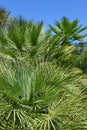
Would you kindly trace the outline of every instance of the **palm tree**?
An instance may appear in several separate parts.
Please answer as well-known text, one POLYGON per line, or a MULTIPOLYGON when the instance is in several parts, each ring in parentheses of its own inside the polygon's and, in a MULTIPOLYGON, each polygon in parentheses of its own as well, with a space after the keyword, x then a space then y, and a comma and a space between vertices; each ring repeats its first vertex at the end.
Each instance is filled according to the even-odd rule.
POLYGON ((16 58, 20 55, 27 55, 29 57, 39 56, 39 57, 44 54, 45 51, 47 46, 46 43, 47 43, 48 33, 45 32, 43 26, 43 22, 42 22, 35 24, 33 20, 32 20, 28 22, 20 17, 19 19, 15 19, 17 18, 10 20, 12 21, 9 21, 8 29, 6 30, 4 30, 4 29, 0 31, 0 44, 1 48, 0 46, 1 57, 5 56, 3 55, 10 56, 12 58, 16 58))
POLYGON ((84 87, 82 90, 81 85, 82 83, 78 81, 82 78, 79 75, 80 71, 74 68, 63 68, 56 66, 56 65, 49 62, 39 61, 36 62, 36 65, 29 60, 30 61, 20 60, 15 60, 17 61, 2 62, 0 65, 0 118, 0 129, 3 130, 30 130, 59 130, 65 130, 65 129, 69 130, 74 129, 78 130, 87 129, 87 114, 86 107, 87 105, 85 99, 87 96, 83 93, 84 87), (13 65, 14 63, 15 68, 13 65), (13 64, 10 64, 12 62, 13 64))
POLYGON ((81 26, 83 25, 79 25, 79 21, 80 20, 76 19, 72 21, 70 21, 67 17, 63 17, 60 22, 56 20, 55 23, 56 27, 54 27, 50 25, 49 26, 51 30, 54 35, 54 38, 55 36, 58 40, 59 38, 59 42, 61 45, 66 44, 73 44, 74 41, 74 43, 78 41, 82 41, 84 37, 85 38, 87 35, 87 34, 83 34, 81 33, 87 29, 87 26, 83 27, 81 26))
POLYGON ((61 65, 62 64, 67 64, 65 63, 72 64, 73 64, 73 61, 77 58, 78 54, 78 50, 76 46, 79 43, 84 42, 84 39, 87 35, 87 34, 83 34, 83 30, 84 32, 87 28, 87 26, 83 27, 81 26, 83 25, 79 25, 79 23, 78 19, 76 19, 72 21, 71 21, 67 18, 65 17, 64 16, 60 22, 56 20, 55 22, 55 26, 53 26, 49 25, 51 33, 50 42, 49 41, 50 45, 48 53, 49 54, 51 59, 54 60, 52 59, 56 59, 58 64, 62 61, 61 65), (63 58, 63 53, 66 56, 64 57, 63 58))
POLYGON ((0 8, 0 28, 4 27, 4 26, 8 19, 8 17, 10 14, 10 12, 3 8, 0 8))

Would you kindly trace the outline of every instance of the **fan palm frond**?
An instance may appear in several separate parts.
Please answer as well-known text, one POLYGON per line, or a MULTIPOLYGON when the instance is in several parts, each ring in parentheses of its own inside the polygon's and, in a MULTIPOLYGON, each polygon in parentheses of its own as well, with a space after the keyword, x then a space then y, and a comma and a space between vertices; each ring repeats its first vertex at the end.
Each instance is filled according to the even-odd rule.
POLYGON ((79 125, 83 129, 87 127, 86 117, 86 112, 85 99, 83 103, 82 100, 86 98, 86 96, 82 91, 80 84, 78 85, 80 79, 79 75, 80 71, 75 70, 74 68, 69 69, 69 68, 64 69, 53 64, 49 62, 42 62, 38 64, 38 61, 35 65, 34 63, 22 60, 18 60, 18 61, 10 63, 2 61, 0 68, 2 67, 4 68, 0 70, 0 116, 1 114, 0 123, 0 129, 5 129, 7 128, 8 130, 13 129, 18 129, 16 130, 22 129, 39 130, 43 130, 70 129, 78 129, 79 125))

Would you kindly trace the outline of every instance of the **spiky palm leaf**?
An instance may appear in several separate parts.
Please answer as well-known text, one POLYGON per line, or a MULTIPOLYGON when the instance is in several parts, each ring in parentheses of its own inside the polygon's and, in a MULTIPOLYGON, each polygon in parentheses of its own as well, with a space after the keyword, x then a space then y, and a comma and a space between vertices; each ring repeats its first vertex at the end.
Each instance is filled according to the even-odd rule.
POLYGON ((80 78, 78 74, 80 72, 73 68, 73 69, 57 67, 57 66, 51 63, 45 62, 36 62, 36 64, 30 63, 30 61, 19 60, 15 62, 12 61, 11 64, 7 62, 2 62, 0 65, 0 117, 1 115, 0 122, 0 129, 3 130, 16 130, 14 129, 21 130, 19 129, 28 130, 35 130, 33 129, 40 130, 63 130, 68 129, 66 130, 75 129, 79 130, 82 129, 87 129, 87 118, 86 107, 86 103, 84 99, 87 98, 85 94, 81 92, 84 91, 80 88, 80 84, 78 85, 80 78), (84 102, 81 101, 84 100, 84 102))

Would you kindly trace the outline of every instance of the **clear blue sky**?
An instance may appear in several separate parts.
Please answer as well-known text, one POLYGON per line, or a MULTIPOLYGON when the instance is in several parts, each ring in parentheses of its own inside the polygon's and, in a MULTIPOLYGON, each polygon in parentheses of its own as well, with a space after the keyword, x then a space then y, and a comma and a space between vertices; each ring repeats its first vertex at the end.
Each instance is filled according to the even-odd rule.
POLYGON ((2 6, 11 11, 11 15, 13 16, 17 16, 22 15, 25 19, 29 19, 29 20, 33 18, 36 22, 39 21, 43 20, 46 25, 49 24, 53 24, 55 20, 55 19, 59 21, 62 16, 66 16, 70 18, 72 20, 76 18, 79 18, 80 19, 80 23, 84 25, 87 25, 87 0, 0 0, 0 6, 2 6))

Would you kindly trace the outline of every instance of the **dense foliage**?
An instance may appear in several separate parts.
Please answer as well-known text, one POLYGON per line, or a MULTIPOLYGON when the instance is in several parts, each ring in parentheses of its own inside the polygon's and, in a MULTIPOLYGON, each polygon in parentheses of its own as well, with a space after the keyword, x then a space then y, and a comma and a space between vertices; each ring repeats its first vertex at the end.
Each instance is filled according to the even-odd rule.
POLYGON ((59 21, 55 21, 55 26, 49 25, 49 30, 45 31, 43 22, 35 23, 33 20, 29 21, 24 20, 21 16, 20 18, 16 18, 8 19, 6 23, 3 27, 1 25, 0 32, 0 130, 87 130, 87 48, 86 41, 83 40, 87 35, 83 33, 87 28, 87 27, 82 27, 79 23, 78 19, 71 21, 68 18, 64 17, 59 21))

